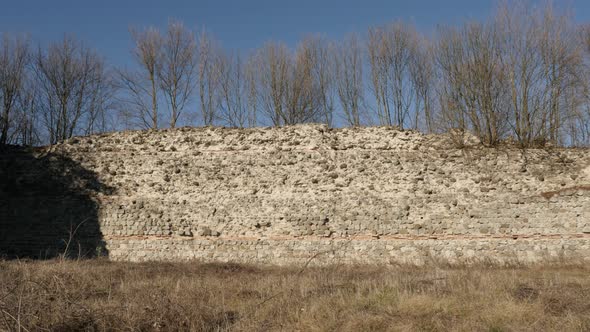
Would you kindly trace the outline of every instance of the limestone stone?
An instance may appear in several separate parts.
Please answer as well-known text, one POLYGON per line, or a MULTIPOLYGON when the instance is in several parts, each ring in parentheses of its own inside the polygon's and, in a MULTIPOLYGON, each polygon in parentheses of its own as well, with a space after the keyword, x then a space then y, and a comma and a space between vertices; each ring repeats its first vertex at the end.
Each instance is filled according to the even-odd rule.
POLYGON ((74 139, 43 149, 76 160, 86 169, 96 174, 98 183, 113 188, 113 193, 97 193, 93 198, 100 208, 99 227, 111 259, 136 261, 197 259, 281 264, 304 263, 311 258, 324 263, 423 263, 434 260, 455 263, 468 263, 480 260, 502 264, 516 261, 530 263, 553 259, 549 252, 556 257, 589 262, 590 255, 590 151, 582 149, 527 150, 524 157, 520 148, 493 149, 480 146, 477 139, 464 133, 449 135, 429 135, 383 127, 332 129, 322 125, 299 125, 279 128, 182 128, 173 130, 121 132, 74 139), (463 135, 464 148, 456 149, 456 135, 463 135), (332 258, 322 252, 334 252, 332 258))

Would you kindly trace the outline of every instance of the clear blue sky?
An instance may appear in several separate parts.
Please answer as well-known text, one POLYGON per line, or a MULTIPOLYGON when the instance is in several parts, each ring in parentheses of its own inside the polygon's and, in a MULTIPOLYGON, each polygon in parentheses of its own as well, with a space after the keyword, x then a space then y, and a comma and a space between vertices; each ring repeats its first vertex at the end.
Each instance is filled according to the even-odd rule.
MULTIPOLYGON (((194 28, 205 28, 214 34, 224 47, 247 50, 259 46, 269 39, 281 40, 293 46, 301 37, 311 33, 322 33, 331 38, 338 38, 352 31, 364 33, 369 26, 400 19, 412 22, 422 31, 431 31, 439 24, 457 23, 469 19, 479 19, 488 15, 496 4, 494 0, 339 0, 292 0, 288 1, 268 0, 119 0, 23 0, 15 1, 3 0, 7 3, 0 10, 0 32, 28 32, 34 41, 43 43, 62 38, 65 33, 72 33, 105 56, 108 62, 115 65, 126 65, 130 63, 129 51, 132 46, 128 31, 130 26, 165 26, 169 18, 181 19, 188 26, 194 28)), ((590 0, 566 0, 569 8, 573 10, 577 21, 584 22, 590 20, 590 0)), ((563 1, 555 1, 561 5, 563 1)))

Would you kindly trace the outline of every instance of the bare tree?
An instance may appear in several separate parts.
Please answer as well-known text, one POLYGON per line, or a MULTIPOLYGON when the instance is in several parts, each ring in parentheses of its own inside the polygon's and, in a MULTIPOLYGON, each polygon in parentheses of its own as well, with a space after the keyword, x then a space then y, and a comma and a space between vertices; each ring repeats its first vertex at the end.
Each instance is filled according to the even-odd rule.
POLYGON ((38 106, 41 110, 43 121, 48 132, 50 143, 55 143, 79 133, 86 134, 93 130, 93 122, 99 113, 107 111, 105 107, 109 97, 106 93, 108 81, 103 60, 93 51, 87 48, 80 42, 71 37, 65 37, 62 42, 51 44, 46 52, 39 49, 34 61, 34 66, 39 92, 38 106))
POLYGON ((578 121, 576 125, 578 129, 578 137, 573 142, 574 144, 581 145, 590 145, 590 25, 582 25, 579 30, 579 37, 581 41, 581 45, 584 49, 584 64, 582 93, 583 103, 578 112, 578 121))
POLYGON ((508 117, 507 112, 507 92, 505 81, 506 77, 500 59, 500 45, 497 31, 495 25, 475 23, 464 24, 460 30, 450 29, 442 30, 438 41, 437 58, 444 86, 441 104, 445 112, 443 116, 449 121, 452 127, 462 130, 470 129, 487 145, 497 144, 506 131, 508 117))
POLYGON ((403 128, 411 118, 410 113, 416 94, 411 75, 411 63, 417 51, 417 33, 413 27, 399 22, 370 29, 369 34, 368 50, 371 69, 371 75, 373 86, 373 92, 376 98, 377 113, 382 125, 394 125, 403 128))
POLYGON ((106 67, 103 61, 100 59, 96 66, 97 75, 95 75, 92 87, 93 90, 88 100, 87 109, 87 116, 83 127, 82 127, 84 135, 109 131, 117 128, 116 124, 117 120, 113 118, 111 110, 115 108, 115 100, 118 90, 116 80, 116 73, 112 70, 106 67))
POLYGON ((282 44, 269 42, 258 52, 256 60, 259 81, 257 93, 262 109, 276 127, 277 126, 284 124, 284 104, 287 92, 289 76, 289 56, 287 48, 282 44))
POLYGON ((219 96, 219 105, 221 112, 221 118, 230 126, 244 128, 248 123, 249 114, 248 111, 248 99, 250 91, 248 84, 252 81, 247 79, 247 66, 245 66, 239 54, 221 54, 218 59, 217 66, 220 75, 219 96))
POLYGON ((552 6, 548 5, 544 9, 543 13, 542 36, 540 48, 544 74, 548 84, 548 88, 546 92, 547 97, 548 111, 543 114, 542 121, 545 125, 544 131, 549 141, 555 144, 565 143, 562 137, 564 126, 576 106, 570 103, 575 103, 573 90, 577 89, 580 85, 582 69, 582 45, 579 41, 573 21, 568 15, 555 13, 552 6))
POLYGON ((590 24, 585 24, 581 26, 580 26, 579 30, 580 32, 580 36, 583 48, 584 48, 587 53, 590 52, 590 24))
POLYGON ((319 114, 319 120, 329 126, 333 126, 333 121, 335 109, 335 86, 334 82, 335 78, 334 44, 325 38, 312 36, 305 39, 302 43, 308 49, 310 53, 308 61, 312 63, 312 71, 311 73, 314 86, 312 85, 313 93, 317 93, 316 107, 319 114))
POLYGON ((300 43, 293 57, 287 63, 288 67, 285 94, 284 107, 281 116, 281 120, 282 124, 287 125, 310 122, 320 122, 324 117, 322 106, 322 92, 317 81, 314 76, 315 60, 315 54, 313 45, 307 42, 300 43))
POLYGON ((433 48, 430 41, 416 33, 412 36, 417 39, 413 42, 415 46, 410 60, 409 69, 410 80, 415 94, 414 101, 414 129, 419 129, 420 125, 420 117, 423 116, 424 130, 427 132, 433 132, 434 128, 434 123, 433 96, 436 82, 433 55, 433 48))
POLYGON ((144 129, 153 128, 158 125, 158 111, 154 112, 153 103, 149 81, 138 71, 122 70, 117 70, 118 80, 118 87, 123 93, 117 96, 119 103, 119 116, 121 120, 125 122, 125 128, 138 126, 144 129))
POLYGON ((29 42, 27 38, 20 36, 13 37, 5 33, 0 42, 0 96, 2 111, 0 114, 0 145, 6 144, 9 140, 9 136, 10 128, 13 124, 11 120, 13 111, 17 105, 19 96, 23 93, 23 88, 27 79, 26 67, 29 60, 29 42))
POLYGON ((158 129, 159 124, 158 97, 160 85, 158 75, 161 70, 162 64, 162 49, 164 41, 158 29, 152 28, 142 30, 131 29, 130 32, 135 45, 132 53, 134 59, 138 67, 135 71, 122 70, 118 71, 120 87, 127 91, 127 95, 122 100, 125 108, 127 108, 125 116, 139 119, 141 127, 158 129))
POLYGON ((511 126, 516 137, 523 146, 534 142, 541 133, 538 119, 544 110, 543 106, 545 97, 546 85, 540 49, 542 23, 536 13, 532 13, 526 6, 505 3, 498 11, 495 24, 501 29, 502 45, 502 62, 506 71, 509 85, 510 103, 512 115, 511 126))
POLYGON ((218 108, 218 98, 217 98, 219 86, 220 76, 218 65, 219 65, 219 49, 215 40, 208 35, 204 30, 200 35, 199 44, 199 92, 201 111, 203 118, 204 125, 212 125, 218 116, 217 112, 218 108))
POLYGON ((248 120, 248 127, 255 127, 258 123, 258 86, 257 84, 258 80, 256 64, 256 54, 250 54, 246 63, 244 77, 246 81, 247 93, 248 120))
POLYGON ((322 122, 327 123, 331 122, 333 103, 331 75, 328 71, 331 60, 327 59, 327 51, 317 49, 317 44, 309 39, 298 45, 297 50, 292 54, 285 45, 278 43, 267 43, 258 53, 256 59, 257 76, 258 80, 256 91, 261 108, 275 126, 288 125, 310 122, 322 122))
POLYGON ((410 26, 400 23, 396 23, 388 28, 384 46, 387 51, 387 60, 391 69, 390 77, 392 88, 392 93, 394 116, 394 122, 399 128, 404 128, 407 119, 410 115, 410 109, 415 95, 410 77, 410 63, 415 52, 416 42, 415 32, 410 26))
POLYGON ((586 89, 585 67, 583 63, 583 43, 579 32, 568 15, 554 12, 550 5, 534 9, 518 3, 502 3, 493 20, 502 36, 502 62, 507 75, 510 88, 510 106, 512 115, 510 121, 514 134, 522 146, 526 146, 547 142, 558 144, 577 139, 579 132, 578 121, 584 121, 583 102, 586 89))
POLYGON ((29 77, 26 81, 22 89, 18 99, 18 106, 15 110, 14 123, 15 127, 9 140, 16 144, 20 144, 26 146, 31 146, 43 143, 39 127, 40 120, 39 115, 39 108, 37 105, 39 98, 39 91, 36 82, 29 77))
POLYGON ((363 76, 362 47, 357 34, 351 34, 338 46, 335 55, 335 61, 336 65, 335 72, 335 78, 339 100, 347 124, 351 126, 361 126, 361 106, 363 102, 364 95, 363 76))
POLYGON ((371 28, 368 33, 367 49, 370 68, 371 89, 376 101, 377 115, 380 124, 393 125, 393 118, 390 109, 390 88, 391 84, 389 78, 389 66, 387 49, 384 45, 384 40, 386 40, 385 31, 381 28, 371 28))
POLYGON ((181 22, 172 21, 168 25, 167 33, 162 45, 162 63, 159 67, 158 75, 160 80, 160 86, 166 97, 171 111, 170 118, 170 127, 174 128, 184 108, 192 93, 194 88, 197 64, 196 59, 196 51, 197 47, 195 38, 192 32, 185 28, 181 22))

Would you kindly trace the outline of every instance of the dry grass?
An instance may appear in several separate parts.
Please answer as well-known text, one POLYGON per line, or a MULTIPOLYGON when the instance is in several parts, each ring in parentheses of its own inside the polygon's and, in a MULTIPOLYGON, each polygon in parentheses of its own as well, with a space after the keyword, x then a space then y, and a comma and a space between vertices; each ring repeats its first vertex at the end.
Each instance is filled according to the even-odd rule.
POLYGON ((260 267, 234 264, 170 263, 118 263, 99 260, 81 261, 40 261, 32 262, 0 261, 0 330, 19 331, 128 330, 132 331, 173 330, 216 331, 517 331, 590 331, 590 267, 575 267, 494 268, 488 267, 404 267, 348 266, 312 267, 306 269, 278 267, 260 267))

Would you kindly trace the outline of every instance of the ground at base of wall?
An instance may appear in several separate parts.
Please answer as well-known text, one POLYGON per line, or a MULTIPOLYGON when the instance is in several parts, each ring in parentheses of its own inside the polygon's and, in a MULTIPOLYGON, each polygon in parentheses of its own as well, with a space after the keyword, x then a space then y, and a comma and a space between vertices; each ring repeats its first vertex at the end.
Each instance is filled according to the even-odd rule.
POLYGON ((67 330, 219 331, 400 331, 590 331, 590 270, 588 266, 550 266, 495 268, 483 266, 455 267, 431 266, 373 266, 350 265, 280 267, 197 262, 177 263, 142 263, 114 262, 97 259, 74 261, 0 261, 0 330, 67 330))

